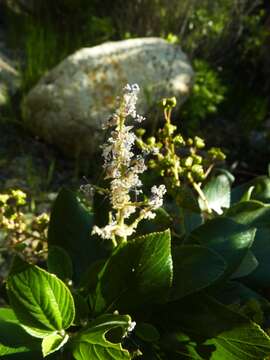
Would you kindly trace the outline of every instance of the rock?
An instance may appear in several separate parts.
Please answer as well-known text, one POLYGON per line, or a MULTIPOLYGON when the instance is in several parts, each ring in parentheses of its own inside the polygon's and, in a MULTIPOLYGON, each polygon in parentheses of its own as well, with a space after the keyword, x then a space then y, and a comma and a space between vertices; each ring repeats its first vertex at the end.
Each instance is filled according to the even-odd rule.
POLYGON ((14 95, 18 89, 20 85, 20 77, 18 71, 14 68, 13 64, 10 59, 9 59, 0 52, 0 107, 7 104, 9 100, 10 95, 14 95))
MULTIPOLYGON (((177 45, 173 45, 160 38, 139 38, 115 42, 111 42, 90 48, 81 49, 67 58, 43 77, 24 99, 23 106, 24 117, 33 133, 51 143, 55 144, 68 154, 75 156, 85 154, 90 155, 96 152, 99 144, 103 141, 104 134, 101 130, 102 123, 111 115, 115 108, 115 100, 127 83, 137 83, 141 90, 137 109, 140 114, 147 114, 162 97, 176 96, 180 102, 186 97, 191 85, 193 74, 192 68, 185 55, 177 45)), ((149 116, 148 121, 152 121, 149 116)))

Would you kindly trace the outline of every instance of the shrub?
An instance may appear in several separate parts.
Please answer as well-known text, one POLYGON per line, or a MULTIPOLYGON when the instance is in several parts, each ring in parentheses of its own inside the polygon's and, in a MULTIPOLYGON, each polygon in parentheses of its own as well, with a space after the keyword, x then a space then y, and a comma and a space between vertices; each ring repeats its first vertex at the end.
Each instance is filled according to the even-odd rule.
POLYGON ((1 244, 5 244, 1 252, 19 253, 23 254, 24 258, 30 260, 43 259, 47 249, 47 244, 46 240, 47 236, 47 230, 49 219, 48 214, 44 212, 37 214, 36 211, 30 211, 29 206, 27 203, 27 196, 23 191, 16 189, 12 189, 0 194, 0 230, 1 244))
POLYGON ((202 60, 196 59, 193 63, 194 68, 195 72, 195 82, 192 90, 191 95, 188 99, 181 110, 181 114, 186 121, 189 128, 197 129, 200 120, 206 120, 211 114, 215 114, 218 110, 218 105, 223 102, 227 89, 227 87, 223 84, 218 71, 213 69, 210 64, 202 60))
MULTIPOLYGON (((15 356, 25 359, 40 359, 49 355, 54 359, 127 359, 138 358, 177 359, 246 360, 247 356, 253 360, 263 359, 270 355, 270 339, 267 334, 270 304, 259 289, 268 289, 270 280, 269 253, 270 181, 267 176, 231 190, 232 175, 225 171, 216 174, 200 186, 205 198, 203 203, 187 190, 182 193, 182 200, 171 206, 172 198, 168 197, 163 206, 163 200, 166 190, 160 179, 156 178, 158 184, 151 187, 149 197, 140 179, 140 175, 146 170, 144 157, 134 150, 135 137, 132 126, 127 123, 129 117, 140 122, 144 119, 136 113, 136 103, 139 89, 137 85, 125 87, 118 109, 104 126, 111 129, 111 134, 103 148, 105 179, 104 186, 88 186, 88 195, 93 196, 92 207, 87 208, 79 195, 65 188, 61 190, 53 206, 49 225, 47 270, 24 260, 19 256, 15 257, 7 282, 7 290, 10 306, 0 309, 0 355, 11 359, 15 356), (100 200, 101 195, 109 200, 109 205, 100 200)), ((170 115, 174 102, 172 98, 164 101, 165 126, 161 133, 162 146, 158 152, 166 157, 169 148, 177 161, 178 154, 171 148, 175 139, 170 121, 170 115)), ((158 160, 157 165, 171 177, 171 189, 182 190, 182 183, 176 183, 170 170, 175 163, 169 164, 158 160)), ((196 148, 203 148, 203 139, 195 138, 196 148)), ((146 148, 146 144, 139 138, 144 154, 154 149, 146 148)), ((216 148, 212 153, 221 154, 216 148)), ((200 182, 206 179, 195 179, 200 182)))

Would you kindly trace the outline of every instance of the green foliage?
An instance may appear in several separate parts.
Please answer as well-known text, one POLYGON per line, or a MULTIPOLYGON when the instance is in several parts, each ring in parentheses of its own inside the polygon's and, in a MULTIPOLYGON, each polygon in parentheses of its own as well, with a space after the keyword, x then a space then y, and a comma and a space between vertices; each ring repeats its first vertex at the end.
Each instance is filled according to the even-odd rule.
POLYGON ((105 312, 117 310, 124 312, 136 309, 146 304, 165 302, 168 296, 173 276, 173 267, 171 253, 170 249, 171 245, 170 232, 166 231, 162 233, 154 233, 129 241, 127 245, 118 247, 106 263, 100 273, 96 293, 94 309, 95 313, 105 312))
MULTIPOLYGON (((0 310, 0 325, 4 330, 5 338, 0 336, 0 356, 11 356, 16 353, 30 357, 34 354, 39 359, 63 348, 65 354, 72 354, 76 360, 83 360, 97 355, 100 359, 131 359, 138 351, 145 354, 149 351, 165 354, 166 358, 217 359, 244 359, 246 355, 253 359, 262 359, 270 354, 270 340, 263 330, 263 324, 270 309, 268 301, 254 291, 248 290, 247 284, 269 287, 268 263, 264 262, 270 251, 261 237, 268 226, 270 214, 269 206, 255 200, 241 201, 241 193, 239 202, 224 210, 224 214, 215 216, 193 230, 184 242, 173 236, 171 241, 169 231, 154 233, 130 240, 116 247, 101 266, 92 266, 84 275, 93 278, 91 287, 83 285, 68 289, 60 279, 46 271, 17 259, 14 263, 7 283, 10 302, 15 314, 9 308, 0 310), (74 300, 79 295, 86 300, 85 306, 90 308, 85 313, 83 322, 74 327, 74 300), (234 287, 229 285, 246 256, 252 253, 259 265, 239 275, 234 287), (8 341, 9 331, 18 331, 19 347, 12 336, 8 341), (35 336, 42 337, 42 342, 31 338, 24 330, 35 336), (129 336, 138 346, 134 349, 129 342, 129 336), (241 299, 236 307, 235 298, 241 299), (126 315, 119 314, 132 313, 132 318, 126 315), (137 321, 138 330, 132 321, 137 321), (240 285, 243 278, 246 285, 240 285)), ((59 243, 57 247, 51 246, 48 267, 64 279, 72 277, 69 257, 63 247, 64 243, 59 243), (56 264, 62 255, 63 272, 56 264)), ((68 196, 60 196, 56 201, 62 210, 52 212, 51 224, 55 224, 68 216, 70 207, 75 208, 81 205, 75 194, 63 190, 68 196)), ((262 198, 266 191, 254 181, 255 190, 254 197, 262 198)), ((211 196, 219 198, 219 185, 216 180, 211 186, 217 188, 211 196)), ((78 244, 78 237, 69 237, 69 244, 78 244)), ((76 311, 81 312, 81 306, 75 301, 76 311)), ((78 262, 73 262, 74 267, 79 266, 78 262)))
POLYGON ((208 287, 216 282, 219 278, 223 276, 226 269, 226 264, 223 258, 216 252, 204 246, 192 245, 181 245, 183 246, 178 246, 173 249, 173 254, 174 276, 170 296, 170 300, 175 300, 183 298, 188 295, 198 292, 208 287))
MULTIPOLYGON (((241 359, 264 359, 269 353, 269 337, 255 324, 242 315, 226 307, 207 295, 201 294, 199 296, 186 299, 176 305, 181 306, 182 311, 174 315, 177 317, 177 322, 181 322, 183 327, 187 329, 187 333, 197 335, 202 339, 199 347, 201 355, 202 349, 209 354, 208 357, 201 357, 212 360, 241 359)), ((172 317, 175 309, 171 308, 170 312, 172 317)))
POLYGON ((11 303, 17 317, 25 330, 33 336, 43 338, 56 332, 64 337, 65 333, 64 330, 71 326, 74 319, 75 313, 73 298, 68 288, 55 276, 37 267, 21 261, 19 258, 16 257, 7 284, 8 292, 11 303))
POLYGON ((0 351, 1 357, 5 357, 13 359, 13 355, 18 354, 23 359, 34 359, 41 358, 40 341, 37 339, 32 337, 23 330, 20 324, 13 311, 9 308, 1 308, 0 311, 0 351))
POLYGON ((187 126, 194 129, 198 126, 198 121, 206 119, 208 116, 217 112, 219 104, 223 102, 226 94, 227 88, 221 79, 219 72, 213 68, 210 64, 203 60, 196 59, 193 63, 194 68, 195 72, 195 82, 192 89, 192 92, 189 98, 183 106, 181 112, 184 119, 186 122, 188 119, 187 126))
MULTIPOLYGON (((269 237, 270 209, 269 200, 270 178, 265 176, 232 190, 233 176, 224 170, 203 179, 189 176, 188 181, 181 175, 178 185, 173 170, 177 164, 191 172, 194 165, 202 165, 203 174, 209 175, 206 164, 212 169, 215 159, 224 160, 222 152, 216 148, 205 154, 198 153, 205 147, 204 140, 196 136, 185 140, 181 134, 174 135, 176 128, 170 121, 171 111, 175 103, 175 98, 163 100, 166 125, 159 133, 160 141, 153 137, 144 142, 141 137, 138 142, 142 149, 150 150, 157 146, 164 163, 157 158, 156 165, 166 172, 169 196, 162 208, 165 185, 153 186, 149 198, 145 194, 142 201, 131 196, 134 185, 140 186, 139 175, 146 167, 142 158, 132 152, 131 144, 135 142, 131 127, 125 124, 128 110, 127 103, 134 109, 134 96, 138 91, 138 85, 128 85, 118 112, 111 118, 114 138, 105 145, 105 171, 111 185, 106 188, 92 186, 98 193, 90 209, 74 191, 63 188, 54 202, 49 224, 47 269, 22 260, 20 256, 15 257, 7 281, 9 307, 0 310, 0 356, 6 360, 18 355, 22 360, 49 358, 59 360, 63 358, 81 360, 96 358, 101 360, 146 358, 161 359, 227 360, 264 359, 270 356, 270 342, 268 325, 270 304, 264 293, 269 289, 270 277, 269 258, 270 254, 269 237), (100 201, 100 194, 108 196, 113 210, 107 214, 108 205, 100 201), (181 156, 176 147, 184 145, 190 152, 181 156), (101 219, 106 225, 102 229, 95 222, 101 219), (146 223, 153 218, 151 233, 146 223), (211 162, 203 163, 210 156, 211 162)), ((15 193, 16 204, 21 206, 25 200, 21 193, 15 193)), ((1 197, 1 205, 6 212, 7 197, 1 197)))
POLYGON ((73 267, 71 259, 67 252, 62 248, 57 246, 50 246, 50 248, 48 252, 47 263, 48 271, 58 276, 61 280, 66 281, 68 281, 68 279, 72 279, 73 273, 73 267))
POLYGON ((110 18, 101 16, 93 9, 93 5, 83 0, 79 3, 70 1, 65 4, 61 1, 51 2, 50 0, 45 2, 41 1, 37 1, 28 8, 23 6, 19 1, 17 5, 19 9, 22 6, 21 12, 15 13, 10 11, 7 15, 8 19, 9 40, 10 44, 16 48, 21 46, 25 51, 25 63, 20 70, 22 75, 22 92, 25 93, 31 89, 44 74, 71 53, 82 47, 94 45, 106 41, 112 37, 115 31, 110 18))
POLYGON ((164 178, 169 194, 176 199, 177 205, 185 206, 187 195, 183 193, 184 186, 188 186, 195 192, 194 196, 199 195, 198 205, 202 211, 210 214, 213 210, 217 213, 222 213, 222 207, 228 207, 230 202, 230 181, 227 175, 221 175, 207 183, 202 192, 202 185, 206 180, 216 163, 224 161, 226 157, 224 153, 220 149, 215 147, 205 150, 205 140, 197 136, 193 138, 186 138, 180 133, 176 133, 178 127, 172 124, 171 120, 172 110, 176 105, 176 97, 163 99, 162 103, 164 110, 164 117, 165 123, 163 128, 159 129, 157 137, 152 136, 144 141, 143 136, 145 132, 144 129, 137 129, 137 144, 140 149, 152 155, 149 161, 149 167, 155 171, 155 173, 164 178))
POLYGON ((131 318, 127 315, 102 315, 88 325, 90 327, 83 332, 74 340, 73 353, 76 360, 86 360, 92 358, 98 358, 106 360, 116 359, 115 360, 121 359, 126 360, 131 359, 131 356, 127 350, 123 349, 119 340, 117 343, 109 341, 106 337, 111 330, 120 329, 122 333, 119 339, 127 334, 131 325, 131 318))
MULTIPOLYGON (((232 10, 228 1, 216 1, 214 5, 210 7, 207 1, 199 5, 199 1, 194 7, 194 10, 190 14, 188 24, 188 29, 189 31, 186 36, 186 42, 185 46, 192 52, 197 51, 198 47, 204 46, 210 50, 214 44, 217 44, 219 39, 223 37, 227 29, 227 27, 230 22, 230 17, 232 14, 232 10)), ((202 50, 203 54, 206 50, 202 50)))
POLYGON ((63 55, 59 51, 57 35, 53 29, 48 28, 44 29, 41 25, 29 22, 25 26, 26 62, 26 66, 22 72, 22 87, 25 92, 29 90, 39 79, 42 75, 56 64, 63 55))
POLYGON ((7 252, 9 251, 21 253, 26 258, 30 260, 37 259, 42 259, 43 252, 47 247, 46 237, 49 218, 48 214, 45 212, 38 214, 36 212, 29 209, 29 204, 26 193, 18 189, 11 189, 0 194, 0 236, 3 242, 2 252, 7 252))
POLYGON ((245 34, 245 38, 242 45, 242 57, 250 57, 251 62, 255 62, 260 57, 262 50, 263 52, 263 47, 265 43, 269 38, 270 34, 269 30, 265 27, 261 26, 266 15, 266 10, 261 8, 260 10, 251 15, 245 15, 243 18, 243 26, 247 29, 247 33, 245 34))
MULTIPOLYGON (((63 188, 60 192, 53 206, 48 233, 48 244, 50 256, 49 261, 51 256, 56 256, 52 254, 57 246, 59 252, 61 248, 66 253, 65 260, 66 275, 70 274, 70 270, 71 264, 67 257, 70 257, 74 272, 74 278, 73 280, 77 282, 82 274, 87 270, 91 263, 103 257, 106 253, 106 252, 99 239, 91 235, 91 231, 93 224, 93 214, 90 208, 88 209, 80 202, 75 193, 67 189, 63 188)), ((58 269, 57 272, 59 276, 58 269)))
POLYGON ((204 194, 206 199, 206 202, 199 198, 199 202, 201 210, 206 210, 205 203, 218 214, 222 214, 224 208, 228 208, 230 205, 230 182, 227 176, 222 174, 213 178, 208 182, 206 184, 203 189, 204 194))

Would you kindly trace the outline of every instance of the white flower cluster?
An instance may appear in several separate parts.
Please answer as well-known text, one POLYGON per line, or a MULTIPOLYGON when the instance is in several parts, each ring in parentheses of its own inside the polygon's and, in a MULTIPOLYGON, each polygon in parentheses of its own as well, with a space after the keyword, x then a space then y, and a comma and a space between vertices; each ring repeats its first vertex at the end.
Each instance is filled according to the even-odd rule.
POLYGON ((138 122, 141 123, 145 118, 137 113, 136 110, 136 105, 138 98, 138 94, 140 90, 138 84, 135 84, 131 85, 127 84, 124 89, 123 99, 124 101, 124 107, 122 115, 126 117, 130 115, 132 117, 138 122))
POLYGON ((115 127, 106 143, 102 146, 103 152, 105 175, 105 179, 111 179, 110 190, 110 199, 114 212, 108 225, 102 228, 94 226, 92 233, 97 234, 105 239, 111 239, 117 236, 121 238, 125 238, 134 232, 139 222, 143 219, 151 219, 156 215, 152 211, 163 205, 163 196, 166 191, 165 185, 155 186, 151 189, 152 195, 149 201, 138 203, 137 201, 132 203, 131 192, 138 194, 142 193, 142 183, 138 176, 147 169, 142 156, 137 156, 132 152, 136 137, 132 130, 134 126, 127 126, 125 123, 127 116, 131 116, 135 121, 141 122, 144 118, 136 113, 136 105, 138 97, 139 87, 136 83, 133 85, 127 85, 124 89, 123 96, 119 108, 106 124, 106 127, 115 127), (137 218, 129 225, 124 222, 129 218, 131 214, 135 213, 138 207, 141 208, 137 218))

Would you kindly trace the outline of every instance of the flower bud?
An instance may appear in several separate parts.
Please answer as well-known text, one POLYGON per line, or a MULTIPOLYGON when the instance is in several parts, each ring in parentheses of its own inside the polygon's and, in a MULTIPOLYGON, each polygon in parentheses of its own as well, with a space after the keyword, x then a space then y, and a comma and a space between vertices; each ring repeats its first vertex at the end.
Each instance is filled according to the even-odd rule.
POLYGON ((174 108, 177 104, 177 102, 176 97, 173 97, 169 98, 165 98, 162 100, 162 104, 164 108, 169 109, 174 108))
POLYGON ((194 146, 195 144, 196 148, 201 149, 205 147, 205 143, 203 139, 197 136, 195 136, 194 141, 194 146))

